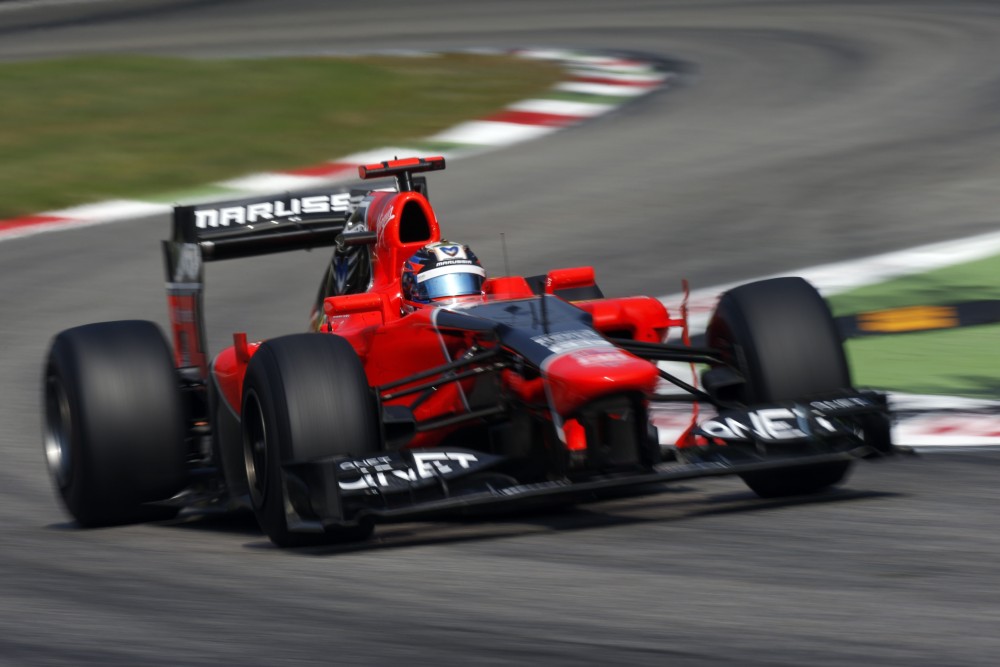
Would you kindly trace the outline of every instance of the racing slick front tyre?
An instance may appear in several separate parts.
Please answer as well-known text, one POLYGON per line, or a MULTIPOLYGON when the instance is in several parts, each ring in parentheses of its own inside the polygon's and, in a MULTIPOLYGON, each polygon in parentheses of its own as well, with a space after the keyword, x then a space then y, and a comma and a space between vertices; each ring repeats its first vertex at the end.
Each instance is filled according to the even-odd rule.
MULTIPOLYGON (((734 395, 725 397, 747 404, 772 403, 827 395, 851 389, 852 383, 844 350, 833 318, 825 301, 809 283, 800 278, 787 277, 749 283, 730 290, 723 295, 708 326, 706 337, 709 346, 721 351, 725 359, 742 373, 744 382, 733 386, 734 395)), ((760 497, 771 498, 818 493, 843 481, 851 468, 850 460, 799 466, 748 473, 741 476, 750 489, 760 497)))
POLYGON ((307 333, 274 338, 262 344, 251 360, 245 377, 242 402, 242 431, 244 459, 252 506, 263 532, 279 547, 291 547, 363 540, 371 535, 374 526, 369 522, 320 530, 306 492, 297 486, 295 478, 283 472, 283 465, 336 456, 363 457, 380 451, 380 433, 373 396, 360 360, 346 339, 330 334, 307 333), (312 532, 304 532, 294 523, 300 519, 304 522, 313 521, 312 532))
POLYGON ((180 508, 143 505, 149 502, 165 500, 182 490, 187 481, 185 419, 179 385, 170 350, 157 325, 146 321, 119 321, 85 325, 64 331, 55 337, 49 351, 43 377, 44 412, 43 429, 45 456, 55 486, 67 510, 82 527, 94 527, 175 517, 180 508))

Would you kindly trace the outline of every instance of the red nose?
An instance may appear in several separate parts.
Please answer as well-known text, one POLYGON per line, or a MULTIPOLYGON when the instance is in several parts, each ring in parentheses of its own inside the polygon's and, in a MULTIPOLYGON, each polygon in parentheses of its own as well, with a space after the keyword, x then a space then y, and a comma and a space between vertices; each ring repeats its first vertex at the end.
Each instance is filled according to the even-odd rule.
POLYGON ((652 393, 658 381, 658 371, 654 364, 636 357, 622 350, 609 346, 603 346, 569 352, 552 357, 542 365, 543 375, 548 383, 554 410, 562 416, 567 416, 586 403, 607 395, 633 392, 652 393))

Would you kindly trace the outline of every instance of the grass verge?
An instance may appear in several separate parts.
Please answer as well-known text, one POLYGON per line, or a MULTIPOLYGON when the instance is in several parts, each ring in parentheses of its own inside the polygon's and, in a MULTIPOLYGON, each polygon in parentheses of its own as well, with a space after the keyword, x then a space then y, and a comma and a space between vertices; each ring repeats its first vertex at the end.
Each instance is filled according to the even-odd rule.
MULTIPOLYGON (((855 381, 859 385, 906 392, 955 395, 1000 399, 1000 325, 981 325, 966 328, 859 338, 848 341, 847 349, 855 381)), ((914 305, 941 305, 977 300, 1000 299, 1000 255, 981 260, 875 284, 828 298, 835 315, 841 315, 914 305)))
POLYGON ((847 351, 855 383, 859 385, 904 392, 951 395, 1000 399, 1000 325, 982 325, 957 329, 854 339, 848 342, 847 351))
POLYGON ((0 64, 0 89, 5 92, 0 111, 0 219, 115 197, 141 197, 200 185, 253 172, 300 167, 366 149, 424 137, 459 122, 493 113, 513 101, 540 94, 562 77, 562 69, 547 63, 497 56, 454 54, 428 57, 286 58, 259 60, 201 60, 111 56, 0 64))

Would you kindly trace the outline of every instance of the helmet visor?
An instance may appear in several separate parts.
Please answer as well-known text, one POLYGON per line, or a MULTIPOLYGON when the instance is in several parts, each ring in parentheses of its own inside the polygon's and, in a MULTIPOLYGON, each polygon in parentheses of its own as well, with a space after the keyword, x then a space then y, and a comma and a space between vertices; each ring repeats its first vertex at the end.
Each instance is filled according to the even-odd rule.
POLYGON ((476 273, 462 272, 458 273, 450 273, 439 275, 421 282, 418 290, 430 300, 468 295, 481 294, 484 280, 483 276, 476 273))

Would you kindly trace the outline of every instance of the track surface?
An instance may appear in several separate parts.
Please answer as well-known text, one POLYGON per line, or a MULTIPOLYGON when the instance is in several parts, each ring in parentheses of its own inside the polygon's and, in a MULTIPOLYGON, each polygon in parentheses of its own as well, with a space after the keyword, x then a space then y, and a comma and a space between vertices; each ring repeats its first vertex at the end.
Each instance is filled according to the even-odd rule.
MULTIPOLYGON (((952 453, 860 466, 845 490, 814 502, 769 503, 755 500, 736 479, 679 485, 661 496, 491 522, 389 526, 364 549, 279 552, 245 519, 215 519, 84 532, 74 529, 54 501, 42 463, 38 413, 41 361, 51 332, 96 319, 165 318, 158 243, 166 221, 149 219, 0 243, 0 422, 3 426, 0 496, 0 665, 153 664, 469 663, 621 664, 993 665, 999 660, 998 453, 952 453)), ((533 45, 637 50, 687 59, 698 71, 675 90, 553 138, 492 154, 432 178, 431 193, 450 237, 470 243, 490 266, 501 267, 497 231, 506 231, 514 270, 530 274, 558 264, 595 263, 606 293, 668 293, 683 275, 701 286, 995 229, 1000 153, 998 78, 993 68, 1000 29, 1000 9, 992 2, 592 2, 541 0, 489 3, 370 1, 336 9, 343 2, 132 1, 12 8, 0 3, 0 59, 117 51, 209 55, 533 45)), ((302 328, 325 252, 210 266, 207 304, 214 347, 237 327, 259 338, 302 328)))

